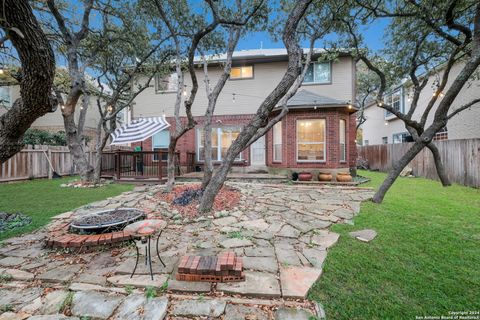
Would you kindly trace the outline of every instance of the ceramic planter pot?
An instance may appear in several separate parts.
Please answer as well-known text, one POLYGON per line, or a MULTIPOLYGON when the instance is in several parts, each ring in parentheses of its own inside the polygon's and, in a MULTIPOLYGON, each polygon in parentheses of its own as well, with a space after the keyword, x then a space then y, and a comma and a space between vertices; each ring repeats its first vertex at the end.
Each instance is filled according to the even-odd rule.
POLYGON ((307 172, 302 172, 301 174, 300 172, 298 177, 299 181, 311 181, 312 179, 312 174, 307 172))
POLYGON ((336 176, 336 180, 339 182, 351 182, 353 179, 349 172, 338 172, 336 176))
POLYGON ((325 181, 323 182, 330 181, 331 181, 333 177, 331 173, 329 172, 319 172, 319 176, 318 177, 319 181, 325 181))

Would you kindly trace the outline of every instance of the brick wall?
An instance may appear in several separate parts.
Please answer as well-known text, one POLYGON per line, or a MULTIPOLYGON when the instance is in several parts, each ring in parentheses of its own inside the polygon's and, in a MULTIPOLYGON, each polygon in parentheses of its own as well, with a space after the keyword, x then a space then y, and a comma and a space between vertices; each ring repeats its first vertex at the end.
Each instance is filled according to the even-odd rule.
POLYGON ((282 121, 282 162, 273 162, 273 132, 271 129, 267 134, 266 140, 267 148, 267 166, 277 168, 324 168, 329 169, 346 168, 352 166, 355 162, 356 157, 355 134, 356 119, 354 114, 350 114, 345 108, 320 108, 316 110, 290 110, 286 117, 282 121), (296 141, 296 122, 303 119, 325 119, 326 127, 326 162, 297 162, 296 157, 296 152, 297 148, 296 141), (340 118, 346 120, 346 147, 347 153, 345 162, 340 162, 339 127, 339 122, 340 118))
MULTIPOLYGON (((345 108, 320 108, 316 110, 307 109, 303 110, 291 110, 282 121, 282 163, 273 162, 273 134, 271 129, 266 136, 266 165, 275 168, 324 168, 328 169, 347 168, 355 165, 356 153, 356 146, 355 142, 356 134, 356 118, 354 114, 350 114, 345 108), (297 162, 296 157, 296 121, 300 119, 326 119, 326 162, 297 162), (339 120, 343 118, 346 122, 346 147, 347 153, 345 162, 340 162, 339 127, 339 120)), ((181 162, 186 162, 186 152, 196 152, 196 132, 197 128, 202 128, 204 121, 204 117, 196 117, 197 125, 195 129, 189 131, 178 140, 176 150, 180 152, 181 162)), ((221 115, 223 116, 213 116, 212 127, 227 126, 244 126, 254 115, 221 115)), ((250 147, 242 152, 242 162, 235 165, 250 165, 250 147)), ((143 142, 143 150, 152 150, 152 137, 143 142)), ((174 118, 167 118, 167 121, 171 124, 170 131, 175 130, 175 123, 174 118)), ((141 145, 139 143, 134 143, 133 147, 141 145)))

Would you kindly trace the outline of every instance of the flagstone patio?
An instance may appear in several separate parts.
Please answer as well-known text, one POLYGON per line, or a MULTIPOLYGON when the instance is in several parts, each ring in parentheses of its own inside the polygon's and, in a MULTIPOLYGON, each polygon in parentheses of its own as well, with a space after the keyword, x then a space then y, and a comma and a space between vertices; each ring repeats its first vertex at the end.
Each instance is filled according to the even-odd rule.
POLYGON ((314 303, 305 300, 309 289, 322 273, 322 266, 330 247, 338 241, 339 235, 328 230, 333 223, 351 223, 353 217, 359 212, 361 202, 372 197, 373 193, 370 189, 350 187, 291 186, 286 184, 261 184, 228 182, 229 185, 240 190, 242 194, 240 202, 234 210, 217 212, 213 215, 190 219, 182 217, 166 203, 159 202, 154 195, 162 190, 164 186, 142 186, 118 196, 57 216, 49 227, 31 234, 6 240, 0 250, 0 314, 0 319, 67 319, 57 312, 64 312, 72 319, 86 316, 101 319, 161 319, 165 317, 174 319, 223 315, 225 319, 244 319, 250 314, 258 319, 308 319, 309 315, 319 313, 314 303), (150 279, 148 267, 140 262, 134 277, 130 278, 135 262, 135 248, 130 245, 98 247, 85 253, 67 250, 52 250, 44 247, 49 231, 75 217, 99 210, 119 207, 136 207, 145 210, 149 218, 164 219, 168 224, 161 237, 160 254, 167 267, 162 266, 157 259, 153 261, 154 281, 150 279), (229 249, 243 257, 246 281, 237 283, 204 283, 174 281, 179 258, 184 255, 214 255, 229 249), (158 298, 146 299, 143 290, 151 286, 157 287, 158 298), (39 316, 57 314, 50 317, 39 316))

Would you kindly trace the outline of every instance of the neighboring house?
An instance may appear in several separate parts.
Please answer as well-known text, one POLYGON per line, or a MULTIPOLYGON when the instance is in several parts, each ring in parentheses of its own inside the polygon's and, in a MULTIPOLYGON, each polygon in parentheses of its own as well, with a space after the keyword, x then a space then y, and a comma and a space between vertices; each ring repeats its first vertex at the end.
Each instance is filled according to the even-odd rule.
MULTIPOLYGON (((48 113, 34 121, 30 128, 45 130, 51 132, 65 131, 62 113, 59 106, 55 112, 48 113)), ((96 97, 90 97, 89 102, 89 110, 87 111, 84 130, 84 135, 91 138, 90 144, 95 143, 96 131, 97 124, 100 118, 97 106, 96 97)), ((20 89, 19 85, 10 85, 8 86, 0 86, 0 115, 4 114, 20 96, 20 89)), ((78 123, 78 119, 82 102, 81 98, 76 109, 76 123, 78 123)))
MULTIPOLYGON (((313 62, 297 94, 288 102, 289 114, 271 130, 239 155, 235 164, 235 170, 243 171, 263 169, 272 171, 322 169, 332 170, 345 169, 354 166, 356 157, 355 134, 356 119, 354 113, 356 109, 351 103, 355 96, 355 67, 354 60, 349 54, 343 54, 334 61, 325 63, 313 62)), ((287 67, 288 59, 286 49, 262 49, 238 51, 233 54, 233 65, 230 77, 218 99, 212 123, 213 160, 218 164, 243 127, 253 116, 264 99, 280 81, 287 67)), ((130 119, 165 115, 174 130, 174 121, 173 114, 177 88, 177 76, 173 74, 166 78, 155 77, 155 84, 148 88, 138 96, 130 110, 130 119)), ((205 89, 203 68, 199 65, 197 69, 199 88, 192 110, 198 125, 179 140, 177 146, 181 159, 185 159, 187 152, 195 152, 197 164, 201 165, 203 161, 203 117, 208 103, 205 89)), ((141 143, 145 151, 166 148, 169 142, 169 131, 164 131, 141 143)), ((209 83, 214 86, 223 68, 222 57, 209 61, 209 83)), ((191 79, 185 73, 185 99, 191 87, 191 79)), ((280 111, 276 109, 271 117, 280 111)), ((182 115, 184 115, 184 108, 182 103, 182 115)))
MULTIPOLYGON (((369 145, 399 143, 413 141, 405 127, 404 122, 399 119, 394 115, 379 107, 375 102, 366 107, 364 113, 366 120, 362 126, 363 132, 363 145, 369 145)), ((462 139, 480 138, 480 106, 475 105, 470 108, 461 112, 448 121, 447 125, 442 131, 437 133, 435 140, 462 139)), ((393 88, 385 97, 385 103, 388 103, 401 112, 406 113, 409 111, 412 92, 410 84, 406 82, 393 88)), ((480 98, 480 80, 474 80, 463 88, 451 107, 450 112, 475 98, 480 98)), ((420 96, 418 104, 412 118, 415 120, 419 120, 432 96, 435 82, 442 76, 441 70, 439 74, 430 76, 428 84, 425 87, 420 96)), ((462 68, 462 63, 457 63, 451 70, 448 83, 445 90, 447 90, 462 68)), ((438 102, 431 111, 427 121, 427 126, 431 123, 438 102)), ((438 99, 441 100, 443 93, 438 99)))

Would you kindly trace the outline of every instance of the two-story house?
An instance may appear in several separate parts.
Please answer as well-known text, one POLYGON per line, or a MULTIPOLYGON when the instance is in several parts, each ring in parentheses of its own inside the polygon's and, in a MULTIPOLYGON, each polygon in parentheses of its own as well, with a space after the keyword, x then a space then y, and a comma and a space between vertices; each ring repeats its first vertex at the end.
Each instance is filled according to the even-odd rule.
MULTIPOLYGON (((288 103, 289 113, 265 135, 240 154, 234 168, 243 171, 260 169, 289 170, 325 169, 330 170, 345 169, 354 165, 356 156, 355 135, 356 119, 354 113, 356 109, 352 102, 355 96, 355 64, 351 55, 344 53, 332 62, 312 62, 302 85, 296 94, 288 103)), ((286 49, 260 49, 254 50, 237 51, 233 55, 233 63, 230 76, 218 99, 213 120, 212 140, 213 144, 212 156, 215 162, 219 163, 246 123, 251 119, 264 99, 279 82, 287 67, 288 59, 286 49)), ((166 78, 156 77, 155 84, 148 88, 139 95, 130 109, 129 119, 166 115, 167 120, 174 131, 174 105, 177 89, 177 76, 173 74, 166 78)), ((177 149, 183 158, 187 152, 195 152, 197 164, 201 165, 203 161, 203 121, 207 103, 204 71, 199 62, 196 72, 200 87, 191 110, 198 124, 196 128, 186 133, 178 142, 177 149)), ((169 142, 169 131, 164 131, 141 143, 145 151, 166 148, 169 142)), ((223 56, 209 60, 208 74, 211 85, 215 84, 222 70, 223 56)), ((191 79, 185 74, 185 99, 191 87, 191 79)), ((278 109, 273 111, 272 116, 279 112, 278 109)), ((182 112, 184 117, 183 103, 182 112)))
MULTIPOLYGON (((362 126, 363 132, 363 145, 369 145, 399 143, 413 141, 405 127, 404 123, 394 115, 381 108, 376 103, 372 103, 365 107, 364 114, 366 121, 362 126)), ((480 138, 480 108, 477 104, 470 108, 461 112, 449 120, 447 125, 442 131, 437 133, 435 140, 480 138)), ((410 83, 407 81, 394 87, 385 97, 385 101, 403 113, 407 113, 410 108, 410 103, 413 90, 410 83)), ((434 93, 435 84, 443 75, 442 70, 437 74, 433 74, 429 76, 428 82, 421 94, 415 111, 411 119, 419 120, 434 93)), ((451 107, 450 112, 470 101, 475 98, 480 97, 480 80, 476 79, 472 79, 470 83, 463 88, 451 107)), ((447 90, 462 68, 464 64, 460 63, 455 64, 450 72, 449 80, 445 90, 447 90)), ((439 101, 431 110, 426 124, 430 124, 439 101)), ((440 94, 439 100, 443 97, 443 93, 440 94)))

